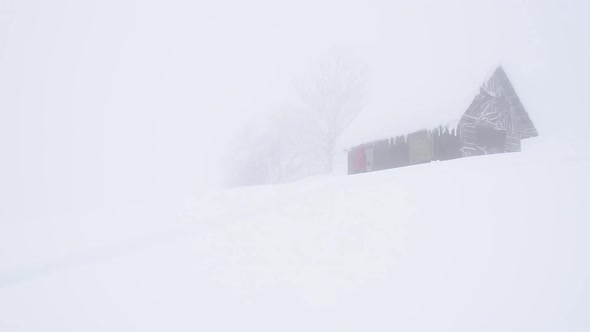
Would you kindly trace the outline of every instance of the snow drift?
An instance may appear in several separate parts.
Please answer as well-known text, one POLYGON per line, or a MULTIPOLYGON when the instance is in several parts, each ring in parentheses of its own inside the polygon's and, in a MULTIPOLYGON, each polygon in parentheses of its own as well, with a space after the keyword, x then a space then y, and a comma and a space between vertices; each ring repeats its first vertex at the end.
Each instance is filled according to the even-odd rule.
POLYGON ((161 232, 150 235, 155 241, 136 242, 132 250, 120 250, 100 258, 88 254, 86 264, 62 264, 59 268, 0 285, 0 331, 421 331, 584 331, 590 329, 590 285, 588 208, 590 159, 585 156, 536 153, 531 149, 525 153, 482 156, 351 176, 320 177, 285 185, 244 188, 217 192, 190 201, 187 222, 162 220, 161 232))

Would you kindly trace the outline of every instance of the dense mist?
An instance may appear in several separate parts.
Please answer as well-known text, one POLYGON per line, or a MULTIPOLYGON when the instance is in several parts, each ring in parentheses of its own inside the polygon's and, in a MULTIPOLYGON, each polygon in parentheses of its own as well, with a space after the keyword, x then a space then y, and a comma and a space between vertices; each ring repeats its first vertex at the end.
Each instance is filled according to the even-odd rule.
POLYGON ((2 168, 2 221, 41 220, 50 216, 114 209, 153 197, 187 196, 222 184, 230 143, 244 127, 267 127, 269 114, 296 107, 296 81, 304 80, 318 63, 334 54, 346 54, 367 68, 367 101, 353 134, 363 132, 363 123, 373 124, 387 118, 392 126, 419 126, 422 120, 444 118, 447 113, 465 110, 484 77, 500 63, 505 67, 540 130, 546 135, 578 131, 587 117, 586 76, 590 73, 587 18, 588 6, 584 1, 542 1, 536 2, 492 1, 433 1, 401 2, 303 1, 284 3, 265 1, 182 2, 136 1, 4 1, 0 8, 0 85, 2 168))

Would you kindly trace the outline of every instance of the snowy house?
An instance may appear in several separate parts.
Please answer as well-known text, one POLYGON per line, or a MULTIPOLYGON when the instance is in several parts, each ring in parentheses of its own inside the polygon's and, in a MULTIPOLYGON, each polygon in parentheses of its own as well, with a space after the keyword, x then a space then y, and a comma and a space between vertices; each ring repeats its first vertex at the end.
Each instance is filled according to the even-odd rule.
POLYGON ((454 122, 431 129, 425 129, 389 138, 358 145, 348 150, 348 174, 352 174, 431 162, 437 160, 445 160, 478 155, 521 151, 521 139, 538 136, 537 131, 528 114, 525 110, 506 74, 502 68, 498 67, 493 74, 481 87, 479 93, 462 116, 454 122))

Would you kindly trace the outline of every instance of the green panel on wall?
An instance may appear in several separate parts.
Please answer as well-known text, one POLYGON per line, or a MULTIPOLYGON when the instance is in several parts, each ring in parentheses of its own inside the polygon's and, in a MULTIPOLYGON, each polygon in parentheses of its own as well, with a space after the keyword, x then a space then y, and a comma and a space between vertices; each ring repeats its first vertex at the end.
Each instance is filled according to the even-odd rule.
POLYGON ((416 132, 408 135, 408 139, 409 159, 410 164, 417 164, 430 162, 432 159, 432 145, 429 134, 427 130, 416 132))

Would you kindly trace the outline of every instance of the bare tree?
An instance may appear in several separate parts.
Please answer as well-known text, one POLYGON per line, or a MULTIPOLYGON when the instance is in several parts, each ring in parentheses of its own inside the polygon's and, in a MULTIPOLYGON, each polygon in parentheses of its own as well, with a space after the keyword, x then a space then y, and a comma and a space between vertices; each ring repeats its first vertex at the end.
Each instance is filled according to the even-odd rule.
POLYGON ((306 121, 305 130, 301 134, 311 140, 312 147, 317 157, 321 158, 326 172, 332 172, 332 161, 337 140, 354 119, 364 108, 367 91, 367 80, 365 68, 350 58, 343 55, 333 55, 319 63, 308 79, 296 84, 298 95, 302 103, 306 121))
POLYGON ((290 105, 271 115, 269 128, 261 132, 246 131, 237 137, 229 161, 228 185, 246 185, 280 183, 299 179, 309 175, 331 172, 337 139, 363 109, 366 93, 366 73, 364 67, 344 56, 332 56, 320 62, 307 78, 299 80, 296 89, 299 105, 290 105))

